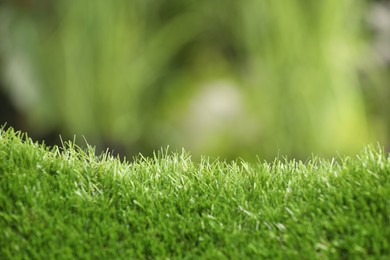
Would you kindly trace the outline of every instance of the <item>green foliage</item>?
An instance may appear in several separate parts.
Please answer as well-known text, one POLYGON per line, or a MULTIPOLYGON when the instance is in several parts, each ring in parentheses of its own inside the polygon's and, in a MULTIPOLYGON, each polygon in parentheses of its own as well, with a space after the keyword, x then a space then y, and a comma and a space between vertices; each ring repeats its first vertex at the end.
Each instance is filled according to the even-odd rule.
POLYGON ((64 129, 63 134, 82 134, 100 146, 102 142, 125 145, 127 152, 144 151, 163 146, 186 147, 198 158, 202 153, 230 158, 242 157, 250 159, 253 153, 272 158, 279 152, 297 157, 306 157, 312 150, 327 156, 337 150, 342 153, 354 152, 370 141, 385 140, 385 133, 376 130, 376 118, 367 117, 366 108, 357 75, 365 43, 361 23, 366 2, 345 0, 313 1, 292 0, 288 1, 250 0, 245 2, 221 1, 97 1, 92 4, 87 1, 63 0, 54 2, 42 1, 26 10, 15 4, 4 5, 1 9, 0 18, 3 22, 2 41, 5 76, 10 87, 8 91, 14 100, 27 115, 31 125, 43 132, 57 128, 64 129))
POLYGON ((252 258, 301 258, 308 259, 390 258, 389 200, 390 196, 390 157, 379 148, 368 147, 356 157, 346 157, 330 161, 314 158, 306 162, 275 159, 272 163, 260 162, 252 164, 242 161, 228 163, 203 157, 200 163, 194 163, 187 152, 171 153, 166 150, 155 153, 154 157, 146 158, 140 155, 131 163, 114 158, 107 153, 96 156, 92 147, 82 150, 70 142, 59 148, 36 143, 23 134, 2 128, 0 134, 0 259, 17 258, 90 258, 107 259, 130 258, 231 258, 235 259, 252 258))
POLYGON ((307 153, 307 147, 309 151, 321 151, 326 154, 335 149, 355 150, 369 138, 369 128, 366 121, 365 108, 361 91, 359 87, 356 69, 359 63, 363 41, 361 21, 357 17, 361 17, 364 7, 364 1, 316 1, 312 3, 297 0, 286 3, 282 1, 252 1, 244 6, 243 13, 252 15, 244 16, 246 32, 243 36, 251 55, 249 59, 251 63, 254 96, 261 124, 265 124, 263 138, 259 144, 265 145, 267 150, 272 150, 272 146, 278 147, 282 152, 298 155, 307 153), (354 18, 347 14, 352 10, 354 18), (259 16, 254 14, 262 10, 259 16))

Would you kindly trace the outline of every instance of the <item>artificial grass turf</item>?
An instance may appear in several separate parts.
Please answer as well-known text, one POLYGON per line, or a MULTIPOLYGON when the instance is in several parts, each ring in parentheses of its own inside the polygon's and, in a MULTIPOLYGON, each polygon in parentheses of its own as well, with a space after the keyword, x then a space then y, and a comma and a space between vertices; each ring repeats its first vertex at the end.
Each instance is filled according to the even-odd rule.
POLYGON ((124 162, 105 153, 96 157, 92 147, 85 152, 69 142, 62 148, 49 148, 30 140, 27 136, 13 130, 1 128, 0 140, 0 259, 19 258, 47 259, 92 258, 100 259, 157 258, 206 258, 210 259, 277 258, 390 258, 390 157, 380 149, 369 146, 357 156, 328 161, 314 158, 306 163, 276 159, 273 163, 262 162, 251 164, 241 161, 229 163, 205 158, 199 163, 192 162, 189 154, 160 152, 152 158, 140 157, 133 162, 124 162))

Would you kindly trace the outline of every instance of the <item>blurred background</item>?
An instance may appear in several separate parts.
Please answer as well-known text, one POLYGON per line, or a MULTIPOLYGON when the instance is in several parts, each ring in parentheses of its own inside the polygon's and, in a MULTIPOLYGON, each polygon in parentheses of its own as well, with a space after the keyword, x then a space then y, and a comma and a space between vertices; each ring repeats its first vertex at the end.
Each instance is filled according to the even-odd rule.
POLYGON ((312 154, 326 156, 357 153, 365 144, 378 142, 388 149, 390 137, 390 4, 386 1, 352 0, 321 0, 315 1, 293 0, 223 0, 118 0, 114 1, 96 0, 0 0, 0 123, 29 133, 31 137, 51 145, 60 143, 59 134, 64 139, 72 139, 76 134, 78 144, 85 145, 83 137, 99 151, 109 148, 122 156, 129 158, 139 153, 150 155, 154 150, 169 146, 171 150, 186 148, 197 161, 202 154, 229 160, 240 157, 246 160, 271 159, 278 155, 306 159, 312 154))

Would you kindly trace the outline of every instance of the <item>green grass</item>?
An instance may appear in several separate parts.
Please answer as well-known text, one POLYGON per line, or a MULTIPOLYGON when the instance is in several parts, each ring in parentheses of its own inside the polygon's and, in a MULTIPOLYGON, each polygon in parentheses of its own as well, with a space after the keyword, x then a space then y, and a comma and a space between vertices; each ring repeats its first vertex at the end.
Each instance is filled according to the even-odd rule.
POLYGON ((42 144, 35 143, 24 134, 1 128, 0 140, 0 259, 20 258, 43 259, 59 259, 82 258, 101 259, 156 258, 219 259, 268 258, 303 259, 390 258, 390 157, 380 149, 369 146, 356 157, 347 157, 329 161, 315 158, 305 162, 274 159, 272 163, 260 162, 251 165, 243 161, 227 162, 205 158, 199 163, 192 161, 189 153, 170 153, 163 151, 150 158, 139 157, 133 162, 124 162, 106 153, 96 157, 92 146, 83 151, 70 142, 61 147, 49 148, 42 144))

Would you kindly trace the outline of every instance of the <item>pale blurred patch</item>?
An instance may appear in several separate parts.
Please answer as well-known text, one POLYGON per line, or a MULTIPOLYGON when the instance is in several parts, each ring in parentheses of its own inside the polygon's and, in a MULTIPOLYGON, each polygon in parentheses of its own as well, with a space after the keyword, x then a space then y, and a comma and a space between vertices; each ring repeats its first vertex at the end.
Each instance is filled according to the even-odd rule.
POLYGON ((203 151, 217 151, 219 146, 221 146, 220 142, 223 142, 225 147, 229 146, 232 150, 237 143, 241 143, 241 145, 245 145, 245 140, 252 139, 255 131, 255 122, 249 118, 249 114, 246 109, 245 100, 239 86, 235 83, 231 81, 223 79, 209 82, 199 87, 199 91, 196 92, 189 102, 183 121, 182 128, 183 133, 182 140, 185 145, 196 153, 200 153, 203 151), (224 140, 220 140, 221 135, 224 140), (213 142, 213 140, 218 140, 218 142, 213 142))

